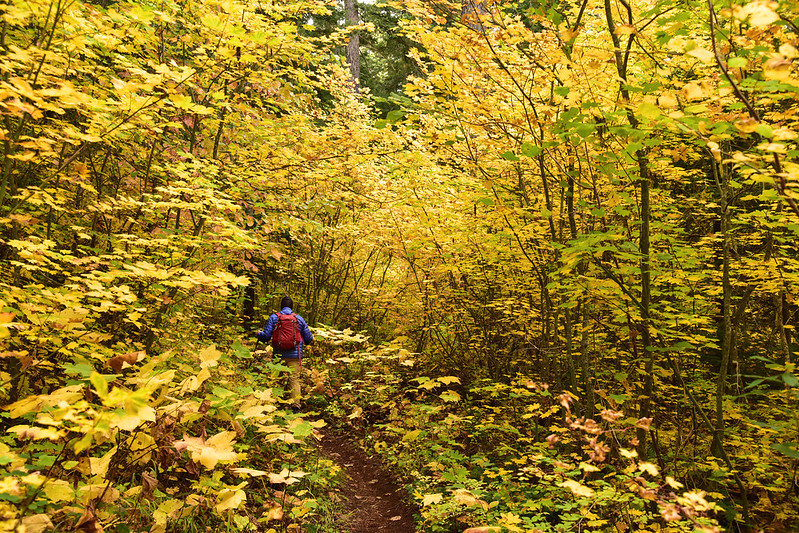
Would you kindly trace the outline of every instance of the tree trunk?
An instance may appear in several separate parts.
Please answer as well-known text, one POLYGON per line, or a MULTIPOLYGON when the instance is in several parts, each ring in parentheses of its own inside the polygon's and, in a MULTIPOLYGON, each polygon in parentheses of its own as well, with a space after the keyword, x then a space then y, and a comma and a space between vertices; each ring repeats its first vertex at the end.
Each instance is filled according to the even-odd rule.
POLYGON ((717 378, 716 405, 716 424, 712 447, 712 451, 716 456, 720 456, 724 441, 725 425, 723 399, 726 392, 726 382, 730 362, 732 331, 732 318, 731 305, 732 287, 730 277, 730 214, 728 192, 728 174, 724 165, 718 165, 713 162, 713 168, 717 183, 719 184, 720 198, 722 249, 723 262, 722 267, 722 325, 720 337, 722 348, 720 369, 717 378))
MULTIPOLYGON (((354 91, 359 91, 360 85, 360 48, 359 33, 355 31, 351 33, 346 50, 346 57, 350 70, 354 91)), ((348 27, 358 25, 360 21, 357 6, 356 0, 344 0, 345 14, 345 22, 348 27)))

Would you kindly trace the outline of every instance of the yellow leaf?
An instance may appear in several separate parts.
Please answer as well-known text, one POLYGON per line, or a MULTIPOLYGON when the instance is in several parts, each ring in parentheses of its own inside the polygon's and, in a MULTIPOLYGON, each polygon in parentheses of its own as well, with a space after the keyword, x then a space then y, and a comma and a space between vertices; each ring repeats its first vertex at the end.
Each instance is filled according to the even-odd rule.
POLYGON ((638 456, 638 454, 636 450, 629 450, 622 448, 621 447, 620 452, 622 456, 629 459, 634 458, 638 456))
POLYGON ((791 77, 791 61, 787 60, 784 56, 780 55, 767 60, 764 66, 764 77, 769 80, 777 80, 784 81, 791 77))
POLYGON ((643 117, 649 119, 655 119, 661 115, 660 109, 655 105, 651 103, 647 102, 642 102, 638 107, 638 114, 643 117))
POLYGON ((224 489, 219 493, 215 510, 220 513, 229 510, 237 509, 246 499, 246 494, 241 490, 236 490, 224 489))
POLYGON ((704 81, 700 83, 694 82, 687 83, 682 91, 683 96, 688 100, 695 100, 708 97, 712 94, 713 88, 708 82, 704 81))
POLYGON ((671 93, 666 93, 658 96, 658 104, 662 107, 674 108, 681 104, 671 93))
POLYGON ((233 440, 236 436, 236 433, 232 431, 225 431, 215 435, 206 441, 204 441, 200 438, 190 437, 185 437, 180 441, 176 441, 174 445, 178 451, 187 450, 190 454, 192 460, 211 470, 216 466, 219 461, 235 461, 238 457, 232 447, 233 440))
POLYGON ((572 480, 567 480, 559 484, 559 486, 569 489, 575 496, 580 497, 593 497, 594 491, 590 488, 583 485, 576 481, 572 480))
POLYGON ((788 58, 793 59, 799 57, 799 50, 792 45, 788 43, 783 43, 779 49, 779 53, 788 58))
POLYGON ((297 471, 289 471, 288 469, 284 469, 279 473, 269 473, 268 475, 270 483, 275 484, 284 484, 289 485, 294 484, 300 481, 300 479, 308 474, 307 472, 297 471))
POLYGON ((216 349, 215 345, 211 345, 202 350, 199 354, 201 361, 201 367, 203 368, 216 366, 219 359, 223 354, 216 349))
POLYGON ((179 511, 185 504, 181 501, 176 499, 164 500, 153 513, 153 519, 156 524, 166 525, 170 517, 174 517, 177 511, 179 511))
POLYGON ((585 472, 598 472, 601 470, 595 466, 592 465, 584 462, 580 462, 579 468, 585 472))
POLYGON ((111 420, 112 427, 117 427, 126 431, 133 431, 144 422, 154 422, 156 418, 155 410, 149 406, 144 405, 136 409, 124 409, 111 420))
POLYGON ((422 505, 425 506, 431 505, 439 503, 443 500, 443 495, 440 493, 436 493, 432 494, 428 494, 423 497, 422 505))
POLYGON ((781 19, 775 10, 780 6, 776 1, 770 0, 756 0, 745 5, 741 11, 735 15, 741 18, 748 18, 751 25, 755 27, 765 27, 781 19))
POLYGON ((689 51, 688 50, 688 55, 692 56, 698 59, 705 64, 711 64, 715 63, 715 55, 711 51, 701 48, 695 48, 689 51))
POLYGON ((104 477, 108 470, 112 458, 117 451, 117 447, 114 446, 104 455, 100 458, 92 457, 90 459, 90 468, 92 476, 102 476, 104 477))
POLYGON ((120 491, 113 487, 109 487, 106 483, 100 483, 96 484, 86 485, 78 488, 79 501, 85 505, 90 501, 102 497, 101 501, 105 503, 112 503, 118 499, 121 495, 120 491))
POLYGON ((257 477, 269 475, 269 472, 247 468, 233 468, 229 470, 234 473, 244 475, 248 475, 253 477, 257 477))
POLYGON ((672 477, 667 475, 666 479, 666 483, 671 487, 674 489, 681 489, 684 485, 681 483, 677 481, 672 477))
POLYGON ((64 430, 58 430, 54 428, 43 428, 25 425, 18 425, 12 427, 7 430, 8 432, 17 434, 19 439, 24 439, 41 440, 45 439, 53 441, 57 441, 67 434, 64 430))
POLYGON ((21 522, 24 527, 25 533, 41 533, 54 527, 48 516, 45 514, 38 514, 24 517, 21 522))
POLYGON ((414 441, 418 438, 422 430, 418 429, 405 433, 407 434, 403 435, 402 440, 403 441, 407 442, 414 441))
POLYGON ((133 454, 141 464, 148 462, 152 456, 150 452, 156 448, 155 440, 148 434, 140 431, 135 434, 135 438, 129 438, 128 441, 130 448, 130 450, 135 453, 133 454))
POLYGON ((659 475, 659 470, 657 466, 651 463, 645 462, 641 462, 639 465, 639 471, 647 473, 654 477, 659 475))
POLYGON ((56 479, 52 479, 44 485, 43 490, 48 499, 54 502, 65 501, 71 501, 75 498, 75 493, 70 483, 64 480, 56 479))
POLYGON ((759 123, 756 119, 749 117, 743 119, 737 120, 734 124, 735 128, 742 133, 749 134, 755 132, 759 123))

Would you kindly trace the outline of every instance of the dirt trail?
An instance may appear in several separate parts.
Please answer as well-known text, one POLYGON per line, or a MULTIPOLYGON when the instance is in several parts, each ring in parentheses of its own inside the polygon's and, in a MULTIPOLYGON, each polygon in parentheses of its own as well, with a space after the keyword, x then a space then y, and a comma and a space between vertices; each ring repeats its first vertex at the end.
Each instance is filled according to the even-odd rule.
POLYGON ((403 500, 404 494, 402 490, 385 470, 379 460, 368 456, 347 439, 328 430, 319 445, 321 450, 343 469, 347 479, 340 490, 345 500, 345 513, 341 521, 342 530, 351 533, 412 533, 416 531, 413 517, 416 510, 403 500))

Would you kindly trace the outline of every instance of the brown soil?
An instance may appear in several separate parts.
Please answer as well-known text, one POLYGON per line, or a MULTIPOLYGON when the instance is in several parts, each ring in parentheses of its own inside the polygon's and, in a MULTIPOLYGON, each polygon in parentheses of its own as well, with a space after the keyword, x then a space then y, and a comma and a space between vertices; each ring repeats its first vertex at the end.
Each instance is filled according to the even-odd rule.
POLYGON ((349 440, 328 430, 319 445, 323 453, 328 456, 344 470, 346 479, 340 490, 345 501, 345 511, 341 519, 342 530, 351 533, 371 533, 375 532, 394 533, 415 533, 414 514, 418 511, 404 500, 405 494, 378 459, 370 457, 362 450, 349 440))

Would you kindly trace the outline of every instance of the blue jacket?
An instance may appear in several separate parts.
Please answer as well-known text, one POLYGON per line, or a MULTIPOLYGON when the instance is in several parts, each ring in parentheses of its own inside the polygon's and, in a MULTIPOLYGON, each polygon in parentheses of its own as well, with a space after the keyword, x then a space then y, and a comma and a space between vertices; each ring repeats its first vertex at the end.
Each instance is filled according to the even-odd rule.
MULTIPOLYGON (((298 324, 302 339, 302 341, 296 348, 284 351, 280 350, 275 353, 284 359, 297 359, 301 357, 303 344, 311 345, 313 341, 313 336, 306 322, 300 315, 296 315, 298 324)), ((265 343, 270 341, 274 328, 278 320, 277 313, 270 316, 263 330, 257 333, 257 339, 265 343)), ((293 313, 292 309, 288 307, 284 307, 279 313, 286 315, 293 313)))

